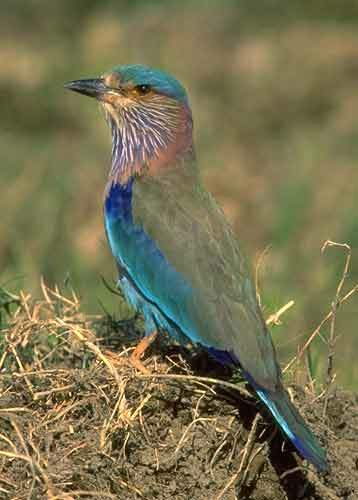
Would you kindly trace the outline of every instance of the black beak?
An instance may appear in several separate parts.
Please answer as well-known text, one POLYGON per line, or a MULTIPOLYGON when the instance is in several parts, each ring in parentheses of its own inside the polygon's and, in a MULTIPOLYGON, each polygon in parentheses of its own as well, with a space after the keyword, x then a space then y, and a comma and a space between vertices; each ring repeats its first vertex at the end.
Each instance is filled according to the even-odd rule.
POLYGON ((99 99, 105 94, 108 90, 102 79, 99 78, 95 79, 84 79, 71 81, 64 84, 65 88, 85 95, 99 99))

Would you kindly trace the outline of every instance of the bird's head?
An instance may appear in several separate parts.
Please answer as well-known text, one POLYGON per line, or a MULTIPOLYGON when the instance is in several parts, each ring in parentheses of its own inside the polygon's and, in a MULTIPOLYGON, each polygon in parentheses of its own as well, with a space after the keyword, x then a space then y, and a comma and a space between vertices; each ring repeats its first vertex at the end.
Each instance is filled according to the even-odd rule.
POLYGON ((112 168, 120 173, 127 173, 140 172, 144 166, 155 173, 169 163, 173 163, 176 158, 192 149, 192 122, 191 113, 186 92, 184 88, 176 79, 162 71, 150 68, 143 65, 120 65, 98 78, 72 81, 66 84, 66 88, 97 99, 103 106, 107 120, 112 130, 112 168))

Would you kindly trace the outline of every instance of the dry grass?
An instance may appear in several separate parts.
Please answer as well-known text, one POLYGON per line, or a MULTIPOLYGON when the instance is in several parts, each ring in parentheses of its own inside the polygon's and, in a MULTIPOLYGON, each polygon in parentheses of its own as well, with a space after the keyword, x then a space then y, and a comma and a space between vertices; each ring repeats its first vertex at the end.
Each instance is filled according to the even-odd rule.
MULTIPOLYGON (((152 397, 151 391, 160 389, 162 382, 154 379, 164 378, 167 383, 173 381, 195 385, 193 391, 202 397, 208 391, 215 396, 215 391, 209 385, 221 383, 225 386, 225 381, 191 376, 183 359, 161 362, 153 360, 155 375, 144 376, 136 374, 128 361, 131 348, 123 346, 121 352, 115 353, 100 345, 100 338, 95 336, 100 331, 105 331, 109 318, 104 320, 99 317, 86 317, 81 313, 79 300, 74 293, 70 297, 62 295, 58 289, 51 290, 42 282, 43 299, 35 300, 28 294, 22 292, 17 296, 9 295, 9 299, 15 309, 9 318, 9 324, 3 331, 5 341, 0 363, 1 377, 1 397, 0 418, 5 422, 0 437, 3 446, 0 450, 1 464, 0 483, 2 492, 12 498, 38 498, 39 492, 47 499, 67 499, 83 497, 108 498, 119 498, 106 490, 71 489, 71 469, 65 466, 78 451, 94 446, 87 438, 81 439, 76 438, 79 428, 84 427, 88 430, 91 420, 89 413, 96 414, 96 435, 95 452, 111 461, 115 461, 118 454, 125 456, 131 428, 137 423, 146 436, 142 412, 152 397), (57 433, 73 438, 73 445, 55 453, 55 462, 63 464, 62 477, 59 476, 52 452, 54 437, 57 433), (7 478, 7 470, 12 477, 14 467, 22 468, 21 485, 7 478), (119 451, 114 443, 120 433, 123 443, 119 451), (134 385, 138 394, 128 399, 128 393, 132 393, 134 385), (175 374, 170 373, 174 370, 182 372, 175 374)), ((135 492, 141 498, 140 488, 117 476, 116 480, 119 490, 135 492)), ((181 449, 191 426, 199 423, 200 419, 193 421, 178 441, 175 454, 181 449)), ((240 392, 240 387, 227 383, 233 389, 240 392)), ((242 394, 250 394, 242 388, 242 394)))
MULTIPOLYGON (((50 289, 42 282, 42 298, 38 301, 22 291, 17 295, 2 291, 1 299, 2 309, 1 320, 3 340, 0 361, 0 497, 15 499, 44 498, 50 500, 86 498, 155 498, 147 494, 157 484, 159 498, 166 498, 179 488, 183 495, 175 494, 174 498, 201 498, 199 490, 209 498, 232 499, 234 492, 254 491, 259 499, 260 484, 265 491, 268 481, 275 485, 274 499, 289 498, 290 487, 304 479, 304 470, 289 451, 281 452, 282 442, 274 427, 270 427, 257 412, 254 398, 243 384, 234 383, 229 372, 220 372, 207 361, 200 377, 200 355, 187 350, 179 350, 164 344, 148 360, 151 374, 138 374, 128 361, 139 326, 136 320, 116 321, 110 317, 84 315, 75 292, 65 296, 58 288, 50 289), (195 471, 196 480, 182 485, 181 466, 195 471), (168 476, 178 483, 170 494, 168 476), (193 466, 193 453, 201 455, 193 466), (210 483, 204 483, 208 474, 212 479, 210 483)), ((330 409, 338 394, 332 394, 334 329, 328 338, 329 381, 323 391, 319 391, 310 373, 311 384, 305 398, 293 392, 303 410, 310 404, 309 419, 325 442, 332 460, 349 470, 350 455, 345 446, 343 459, 332 426, 330 409), (322 423, 322 412, 326 418, 326 424, 322 423)), ((323 482, 311 470, 306 491, 325 491, 327 496, 314 498, 337 498, 337 478, 323 482)), ((357 287, 340 297, 349 264, 348 259, 330 312, 323 321, 335 319, 338 306, 353 295, 357 287)), ((291 306, 290 302, 267 320, 271 324, 277 324, 281 316, 291 306)), ((297 360, 308 346, 307 342, 298 355, 297 360)))

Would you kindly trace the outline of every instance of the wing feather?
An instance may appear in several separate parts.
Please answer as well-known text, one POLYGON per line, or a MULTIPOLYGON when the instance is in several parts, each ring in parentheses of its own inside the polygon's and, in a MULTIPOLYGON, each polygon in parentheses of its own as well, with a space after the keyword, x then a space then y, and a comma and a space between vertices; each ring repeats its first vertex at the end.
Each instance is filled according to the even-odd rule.
POLYGON ((243 255, 232 229, 214 199, 197 182, 188 182, 179 178, 172 182, 147 176, 136 179, 133 185, 132 209, 135 224, 143 229, 146 235, 153 241, 165 259, 155 261, 141 252, 137 252, 135 260, 127 263, 136 284, 176 323, 189 338, 205 346, 234 353, 241 365, 260 386, 272 390, 278 383, 280 372, 270 334, 267 329, 257 302, 255 290, 243 255))

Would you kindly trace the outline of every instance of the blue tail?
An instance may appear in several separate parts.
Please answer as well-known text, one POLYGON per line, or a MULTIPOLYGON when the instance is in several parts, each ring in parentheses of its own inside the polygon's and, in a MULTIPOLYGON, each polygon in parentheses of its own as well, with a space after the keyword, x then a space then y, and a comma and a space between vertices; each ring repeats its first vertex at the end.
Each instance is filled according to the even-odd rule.
POLYGON ((319 444, 317 439, 311 431, 295 407, 290 400, 288 394, 283 388, 275 392, 269 392, 255 387, 257 394, 269 409, 279 426, 294 445, 303 457, 313 464, 319 471, 324 472, 329 470, 329 467, 324 449, 319 444))

